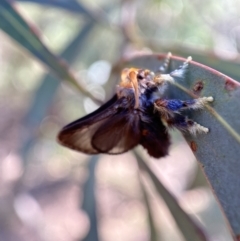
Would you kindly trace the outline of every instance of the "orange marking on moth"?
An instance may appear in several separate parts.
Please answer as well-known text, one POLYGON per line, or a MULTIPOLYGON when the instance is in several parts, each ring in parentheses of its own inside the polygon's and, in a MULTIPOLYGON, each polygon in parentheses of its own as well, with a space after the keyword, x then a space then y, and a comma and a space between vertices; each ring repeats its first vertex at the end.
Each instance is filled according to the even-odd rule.
POLYGON ((122 70, 121 75, 121 81, 119 85, 120 86, 124 88, 130 88, 134 87, 132 86, 132 82, 130 74, 131 72, 135 72, 137 76, 137 73, 139 69, 133 68, 126 68, 122 70))
POLYGON ((138 83, 137 76, 139 69, 133 68, 129 68, 131 69, 124 69, 121 74, 121 79, 120 86, 124 88, 133 88, 134 90, 135 100, 135 104, 134 108, 137 109, 139 106, 139 94, 138 83))
POLYGON ((137 109, 139 106, 139 93, 138 86, 137 73, 135 71, 131 71, 129 74, 130 80, 134 89, 135 99, 135 104, 134 108, 137 109))
POLYGON ((143 136, 147 136, 149 133, 150 132, 146 129, 144 129, 143 131, 142 129, 142 134, 143 136))

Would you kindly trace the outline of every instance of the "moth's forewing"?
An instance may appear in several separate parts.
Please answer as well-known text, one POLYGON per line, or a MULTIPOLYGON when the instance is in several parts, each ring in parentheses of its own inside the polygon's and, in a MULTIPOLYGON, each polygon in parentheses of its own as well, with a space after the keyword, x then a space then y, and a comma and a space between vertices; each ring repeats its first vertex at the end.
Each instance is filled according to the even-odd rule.
POLYGON ((115 106, 120 104, 117 102, 121 102, 115 94, 112 99, 111 99, 98 109, 88 115, 69 124, 62 129, 58 135, 58 141, 63 145, 72 149, 80 151, 85 153, 92 154, 96 154, 100 152, 93 148, 91 142, 92 137, 101 125, 108 119, 112 116, 118 112, 115 106))
POLYGON ((140 139, 141 135, 140 128, 140 118, 138 114, 133 111, 128 111, 124 109, 110 118, 100 126, 92 138, 92 146, 101 153, 116 154, 124 153, 139 144, 140 139))
POLYGON ((158 114, 159 113, 153 113, 152 111, 152 114, 145 115, 143 119, 140 124, 141 131, 142 135, 141 138, 140 143, 148 152, 150 156, 157 158, 163 157, 167 155, 170 144, 170 138, 166 128, 162 122, 158 114))
POLYGON ((60 133, 65 130, 72 131, 78 129, 83 125, 88 125, 96 121, 96 120, 103 119, 106 115, 106 118, 113 113, 111 112, 113 107, 114 107, 119 99, 118 98, 116 94, 112 97, 112 98, 96 110, 89 114, 63 127, 60 133))

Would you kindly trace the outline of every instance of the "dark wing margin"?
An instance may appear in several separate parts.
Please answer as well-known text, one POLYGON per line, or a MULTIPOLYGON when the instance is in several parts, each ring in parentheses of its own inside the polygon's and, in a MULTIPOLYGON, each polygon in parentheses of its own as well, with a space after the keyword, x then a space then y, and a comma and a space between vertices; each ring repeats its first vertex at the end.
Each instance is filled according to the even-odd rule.
POLYGON ((86 116, 71 123, 66 126, 59 132, 58 136, 58 140, 60 144, 69 148, 89 154, 96 154, 100 152, 94 149, 91 144, 91 140, 93 136, 100 126, 108 119, 112 116, 117 113, 118 109, 114 107, 122 100, 117 99, 119 98, 115 94, 111 99, 102 106, 95 111, 86 116))
POLYGON ((63 127, 62 131, 66 130, 71 131, 75 130, 84 125, 89 125, 89 123, 91 123, 97 120, 102 119, 106 116, 106 118, 113 113, 110 112, 114 110, 113 109, 114 106, 118 101, 119 100, 116 94, 112 97, 112 98, 96 110, 93 112, 63 127))
POLYGON ((98 151, 92 147, 91 141, 92 137, 95 133, 101 124, 103 124, 106 119, 101 120, 95 122, 97 123, 92 123, 88 125, 84 124, 82 126, 78 124, 78 128, 74 130, 70 130, 66 129, 63 130, 59 133, 58 138, 59 143, 71 149, 79 151, 88 154, 96 154, 100 152, 98 151))
POLYGON ((150 116, 146 116, 147 122, 141 121, 141 122, 140 126, 142 135, 141 136, 140 144, 146 149, 147 149, 149 155, 155 158, 160 158, 166 156, 168 153, 169 148, 170 144, 170 138, 168 132, 166 128, 159 117, 157 113, 150 116))

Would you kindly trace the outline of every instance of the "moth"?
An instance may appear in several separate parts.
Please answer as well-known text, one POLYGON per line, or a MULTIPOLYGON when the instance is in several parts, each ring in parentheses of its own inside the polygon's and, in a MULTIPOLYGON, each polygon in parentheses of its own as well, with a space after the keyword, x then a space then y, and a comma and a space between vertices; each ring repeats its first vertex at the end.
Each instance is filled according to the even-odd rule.
POLYGON ((168 132, 168 128, 176 128, 183 132, 188 132, 194 135, 204 133, 208 133, 209 129, 193 121, 181 113, 182 110, 189 109, 201 109, 208 103, 213 101, 213 97, 205 97, 189 100, 167 99, 163 96, 167 87, 175 82, 177 78, 184 78, 188 68, 191 56, 179 68, 168 74, 165 74, 170 62, 171 54, 169 53, 166 58, 163 65, 155 73, 147 69, 130 68, 122 70, 120 83, 117 87, 115 95, 107 102, 98 109, 88 115, 69 124, 62 129, 58 135, 58 140, 62 145, 87 154, 97 154, 101 153, 112 154, 120 154, 130 150, 139 144, 145 148, 150 156, 156 158, 165 157, 168 153, 170 142, 170 137, 168 132))

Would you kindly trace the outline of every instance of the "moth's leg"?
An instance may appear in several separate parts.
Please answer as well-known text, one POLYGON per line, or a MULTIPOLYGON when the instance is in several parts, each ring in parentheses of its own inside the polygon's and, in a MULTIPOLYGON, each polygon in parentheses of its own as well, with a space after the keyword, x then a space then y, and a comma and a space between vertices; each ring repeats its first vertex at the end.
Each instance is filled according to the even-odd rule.
MULTIPOLYGON (((192 57, 188 57, 186 61, 180 66, 175 70, 168 74, 156 74, 154 81, 159 84, 165 83, 167 82, 174 83, 175 81, 175 79, 184 79, 188 70, 189 64, 189 63, 192 59, 192 57)), ((159 68, 160 72, 161 73, 165 71, 168 67, 171 55, 168 59, 167 57, 163 65, 159 68)))
POLYGON ((185 76, 188 70, 189 64, 192 60, 192 58, 193 57, 189 56, 186 61, 175 70, 170 73, 169 75, 174 78, 181 78, 181 79, 185 78, 185 76))
POLYGON ((156 110, 164 115, 166 115, 167 112, 171 117, 171 113, 174 112, 178 112, 185 109, 201 109, 208 103, 213 101, 213 97, 211 96, 207 97, 203 97, 195 99, 189 100, 184 101, 176 99, 172 99, 168 100, 164 99, 157 99, 154 103, 155 110, 156 110))
POLYGON ((188 132, 193 135, 200 134, 205 134, 209 132, 209 129, 197 123, 190 119, 188 119, 188 117, 181 114, 173 114, 175 115, 165 121, 169 127, 173 127, 183 132, 188 132))
POLYGON ((154 102, 154 107, 155 111, 158 111, 163 120, 171 127, 174 127, 182 131, 187 131, 192 134, 202 133, 206 133, 208 132, 208 128, 204 127, 183 115, 179 113, 181 110, 188 109, 199 109, 203 108, 206 104, 213 101, 213 97, 209 96, 211 97, 204 97, 196 99, 184 101, 180 100, 173 100, 159 99, 154 102))
POLYGON ((157 72, 164 73, 166 73, 169 67, 170 61, 172 56, 171 52, 169 52, 166 57, 164 61, 163 65, 160 66, 157 72))

